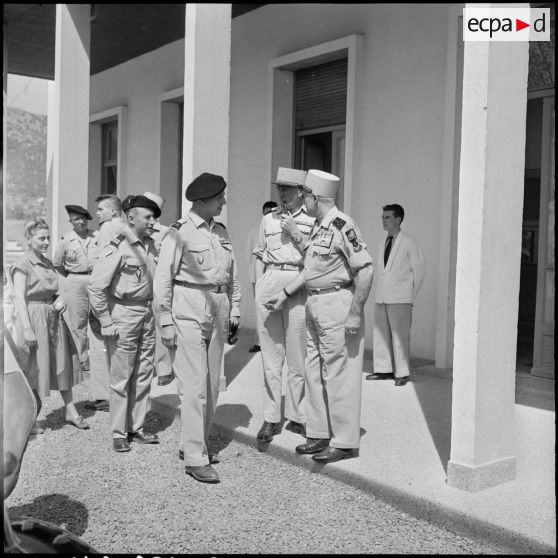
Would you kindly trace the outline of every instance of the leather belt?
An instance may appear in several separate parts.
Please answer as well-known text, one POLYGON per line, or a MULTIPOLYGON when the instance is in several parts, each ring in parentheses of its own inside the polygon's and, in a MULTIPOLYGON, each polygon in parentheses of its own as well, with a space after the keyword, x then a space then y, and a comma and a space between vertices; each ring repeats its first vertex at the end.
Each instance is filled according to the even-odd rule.
POLYGON ((189 288, 211 292, 219 294, 220 293, 224 293, 228 291, 228 285, 221 285, 217 286, 211 285, 205 285, 195 284, 183 281, 178 280, 174 280, 174 284, 184 287, 189 288))
POLYGON ((294 270, 299 271, 303 269, 303 265, 282 264, 266 264, 266 270, 268 269, 285 270, 294 270))
POLYGON ((113 302, 122 306, 150 306, 152 303, 152 299, 143 300, 123 299, 118 298, 114 297, 111 297, 113 302))
POLYGON ((340 290, 350 288, 353 284, 352 280, 351 282, 345 284, 332 287, 320 288, 313 289, 309 288, 306 289, 307 295, 311 295, 324 294, 340 291, 340 290))
POLYGON ((83 275, 90 275, 91 273, 91 271, 83 271, 79 272, 71 271, 67 271, 68 274, 83 275))

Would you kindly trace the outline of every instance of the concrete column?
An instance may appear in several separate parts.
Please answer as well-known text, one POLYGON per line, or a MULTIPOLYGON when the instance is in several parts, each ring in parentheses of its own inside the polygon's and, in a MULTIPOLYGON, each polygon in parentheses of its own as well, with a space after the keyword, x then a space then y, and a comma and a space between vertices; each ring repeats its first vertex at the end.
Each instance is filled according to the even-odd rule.
MULTIPOLYGON (((231 36, 231 4, 188 4, 186 5, 185 28, 184 108, 182 207, 182 216, 186 215, 191 206, 184 196, 187 187, 195 177, 204 172, 220 175, 228 182, 228 162, 230 82, 231 36)), ((224 365, 222 361, 220 384, 223 391, 226 387, 224 372, 224 365)), ((219 220, 226 224, 227 214, 225 206, 219 220)))
MULTIPOLYGON (((183 216, 189 211, 190 205, 184 198, 186 187, 195 177, 204 172, 208 172, 222 176, 228 182, 228 162, 231 42, 231 4, 188 4, 186 5, 185 32, 184 107, 183 166, 183 216)), ((219 219, 225 223, 227 216, 226 207, 219 219)))
POLYGON ((87 206, 87 197, 89 134, 90 57, 90 4, 56 4, 55 68, 55 80, 49 91, 47 150, 47 215, 50 215, 53 250, 61 234, 70 229, 64 204, 73 204, 87 206))
POLYGON ((459 196, 453 375, 451 454, 447 472, 447 484, 465 490, 479 490, 515 479, 514 430, 516 350, 522 216, 528 61, 528 42, 465 42, 464 49, 463 99, 459 196))

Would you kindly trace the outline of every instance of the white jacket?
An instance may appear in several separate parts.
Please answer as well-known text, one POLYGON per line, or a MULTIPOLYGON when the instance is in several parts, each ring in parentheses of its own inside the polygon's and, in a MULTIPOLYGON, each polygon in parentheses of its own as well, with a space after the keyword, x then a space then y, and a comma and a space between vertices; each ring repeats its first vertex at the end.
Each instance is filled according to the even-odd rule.
POLYGON ((376 284, 375 297, 376 303, 392 304, 399 303, 413 303, 422 285, 425 275, 425 263, 423 251, 418 243, 410 236, 400 230, 392 246, 387 264, 384 268, 384 261, 385 237, 378 245, 378 254, 374 280, 376 284))

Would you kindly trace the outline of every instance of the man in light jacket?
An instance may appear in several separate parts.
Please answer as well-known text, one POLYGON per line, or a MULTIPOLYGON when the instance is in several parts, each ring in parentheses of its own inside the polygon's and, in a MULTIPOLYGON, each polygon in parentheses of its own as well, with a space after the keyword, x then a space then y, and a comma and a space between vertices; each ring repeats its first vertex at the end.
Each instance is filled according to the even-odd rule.
POLYGON ((388 234, 386 240, 379 243, 377 263, 373 344, 374 373, 367 376, 366 380, 382 380, 395 378, 395 386, 403 386, 408 382, 410 373, 410 332, 412 320, 412 306, 424 280, 425 274, 425 264, 423 252, 419 244, 411 237, 401 230, 401 224, 404 218, 404 208, 397 204, 383 206, 382 223, 388 234))

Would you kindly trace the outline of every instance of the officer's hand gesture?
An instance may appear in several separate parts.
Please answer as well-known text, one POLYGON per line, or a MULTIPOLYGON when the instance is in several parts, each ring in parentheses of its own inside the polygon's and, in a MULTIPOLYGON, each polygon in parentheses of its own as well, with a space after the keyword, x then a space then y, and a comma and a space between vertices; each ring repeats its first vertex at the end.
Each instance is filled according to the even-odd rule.
POLYGON ((355 335, 358 331, 360 327, 361 323, 361 319, 360 315, 354 315, 350 311, 345 324, 345 330, 346 334, 351 336, 355 335))
POLYGON ((112 324, 109 326, 101 327, 101 334, 103 338, 110 339, 116 339, 118 336, 118 331, 116 327, 112 324))
POLYGON ((176 331, 174 325, 170 324, 171 325, 166 325, 162 327, 162 332, 161 339, 164 346, 171 350, 176 350, 176 331))
POLYGON ((281 221, 280 225, 282 229, 286 232, 292 237, 297 236, 300 232, 293 217, 284 213, 281 217, 281 221))
POLYGON ((276 296, 271 298, 265 303, 264 302, 264 307, 269 311, 275 311, 279 309, 287 298, 285 294, 282 292, 276 296))

